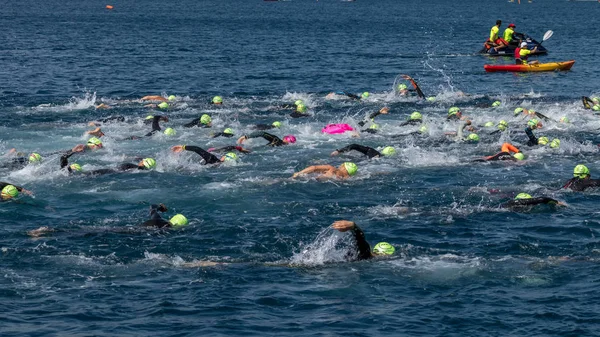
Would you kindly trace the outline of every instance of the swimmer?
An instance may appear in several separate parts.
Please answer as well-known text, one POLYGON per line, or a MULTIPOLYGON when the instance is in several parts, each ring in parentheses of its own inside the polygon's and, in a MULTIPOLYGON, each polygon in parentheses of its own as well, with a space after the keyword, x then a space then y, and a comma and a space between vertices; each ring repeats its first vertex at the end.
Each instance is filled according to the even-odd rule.
POLYGON ((584 108, 585 109, 591 109, 595 111, 600 111, 600 98, 598 97, 594 97, 590 98, 585 96, 582 96, 582 100, 584 108))
POLYGON ((266 146, 280 146, 292 144, 296 142, 296 137, 292 135, 288 135, 281 139, 276 136, 266 132, 261 131, 257 131, 247 135, 245 135, 239 138, 237 141, 238 144, 242 144, 245 140, 253 138, 258 138, 262 137, 269 142, 266 146))
POLYGON ((529 119, 527 126, 524 130, 529 140, 528 139, 527 145, 529 146, 533 146, 538 145, 539 141, 537 137, 533 134, 533 130, 536 129, 540 128, 543 126, 541 122, 536 119, 531 119, 530 121, 529 119))
POLYGON ((61 156, 60 163, 60 168, 62 169, 66 168, 70 175, 75 173, 84 175, 89 176, 94 176, 108 174, 131 171, 134 170, 153 170, 156 166, 156 161, 152 158, 146 158, 142 160, 137 164, 131 163, 126 163, 120 164, 117 168, 113 169, 101 169, 90 171, 84 171, 78 163, 69 164, 68 159, 77 152, 69 152, 61 156))
POLYGON ((331 156, 336 156, 342 153, 348 152, 354 150, 359 152, 365 155, 370 158, 381 157, 382 155, 386 156, 390 156, 396 153, 394 148, 390 146, 384 148, 381 153, 375 149, 370 147, 357 144, 351 144, 343 148, 336 150, 331 153, 331 156))
POLYGON ((149 95, 141 98, 140 101, 146 101, 163 102, 167 102, 168 100, 168 99, 162 96, 154 95, 149 95))
POLYGON ((503 208, 517 208, 532 207, 538 205, 544 205, 542 204, 551 205, 566 206, 566 204, 554 199, 547 197, 535 197, 535 198, 530 195, 526 193, 519 193, 514 199, 507 202, 500 206, 503 208))
POLYGON ((462 120, 463 118, 462 111, 457 107, 452 107, 448 109, 447 119, 448 121, 457 120, 462 120))
POLYGON ((227 153, 220 158, 209 152, 197 146, 187 145, 176 145, 171 148, 172 152, 179 153, 183 151, 189 151, 194 152, 202 157, 204 165, 211 164, 217 164, 221 163, 225 161, 233 161, 237 160, 237 155, 232 152, 227 153))
POLYGON ((300 99, 298 99, 292 104, 283 104, 277 107, 279 109, 296 109, 298 105, 303 104, 305 103, 300 99))
POLYGON ((259 130, 267 130, 275 128, 280 128, 282 125, 282 123, 278 121, 276 121, 271 124, 257 124, 253 126, 251 126, 252 129, 259 130))
POLYGON ((352 260, 366 260, 378 256, 393 255, 396 249, 390 244, 386 242, 381 242, 375 245, 372 251, 368 242, 366 241, 364 233, 354 222, 346 220, 338 220, 333 223, 331 227, 336 230, 343 232, 351 231, 354 238, 356 247, 348 253, 348 258, 352 260))
POLYGON ((0 182, 0 201, 7 201, 12 199, 18 197, 20 193, 23 193, 29 195, 33 195, 33 193, 32 192, 25 189, 23 187, 5 182, 0 182))
POLYGON ((111 116, 98 120, 89 122, 88 125, 93 127, 95 126, 99 126, 102 124, 103 124, 116 121, 117 122, 123 122, 125 121, 125 117, 123 116, 111 116))
POLYGON ((217 105, 221 105, 223 104, 223 100, 221 96, 214 96, 212 100, 211 99, 210 104, 217 105))
POLYGON ((210 148, 206 151, 211 152, 228 152, 237 151, 243 153, 251 153, 251 151, 244 148, 240 146, 224 146, 226 147, 214 148, 210 148))
POLYGON ((104 103, 102 103, 96 106, 95 105, 95 109, 110 109, 110 106, 104 103))
POLYGON ((93 137, 89 139, 88 140, 86 144, 79 144, 69 151, 72 152, 80 152, 93 151, 98 150, 103 148, 103 144, 101 140, 97 137, 93 137))
POLYGON ((553 120, 548 117, 532 109, 528 109, 519 107, 514 110, 514 115, 515 117, 522 113, 524 118, 530 117, 534 115, 537 117, 546 121, 553 120))
POLYGON ((373 122, 375 117, 376 117, 382 114, 388 114, 389 112, 389 108, 387 107, 383 107, 377 112, 375 112, 370 115, 364 120, 358 123, 359 127, 360 125, 361 127, 370 122, 373 122))
POLYGON ((418 97, 421 99, 426 99, 426 97, 417 83, 411 76, 407 75, 401 75, 402 78, 409 81, 413 85, 414 89, 417 93, 418 97))
POLYGON ((181 214, 177 214, 167 221, 160 216, 159 212, 167 212, 167 207, 163 204, 155 205, 154 203, 150 208, 150 219, 144 222, 141 226, 145 227, 166 228, 175 228, 185 226, 188 224, 187 218, 181 214))
POLYGON ((346 96, 354 100, 358 101, 363 99, 367 99, 370 95, 370 93, 368 92, 363 92, 363 93, 359 95, 350 93, 347 93, 343 91, 340 91, 336 92, 332 92, 326 95, 325 99, 331 99, 338 95, 346 96))
MULTIPOLYGON (((159 123, 161 121, 168 122, 169 120, 167 116, 155 115, 153 116, 152 117, 152 131, 146 134, 142 137, 140 136, 130 136, 126 138, 122 139, 123 140, 135 140, 143 138, 143 137, 149 137, 152 136, 158 132, 162 130, 159 123)), ((99 127, 91 131, 88 131, 87 134, 92 135, 96 137, 101 137, 105 135, 99 127)))
POLYGON ((298 106, 297 104, 295 111, 290 114, 289 116, 293 118, 299 118, 306 117, 310 117, 309 113, 308 115, 307 112, 307 107, 303 104, 299 104, 298 106))
POLYGON ((185 124, 184 127, 188 128, 192 127, 197 126, 204 128, 208 128, 212 127, 212 118, 207 114, 203 114, 199 119, 195 119, 189 123, 185 124))
POLYGON ((6 157, 12 157, 9 162, 0 164, 0 167, 5 168, 12 169, 14 170, 23 168, 30 164, 36 165, 41 163, 43 161, 43 157, 38 153, 34 152, 28 156, 24 153, 18 152, 13 147, 8 153, 3 156, 6 157))
POLYGON ((584 165, 580 164, 574 167, 574 178, 570 179, 562 188, 566 189, 570 189, 574 191, 583 191, 589 188, 595 188, 600 187, 600 180, 596 179, 591 179, 590 170, 584 165))
POLYGON ((233 130, 231 128, 227 128, 222 132, 218 132, 220 133, 213 134, 211 138, 216 138, 221 136, 224 137, 229 138, 234 136, 233 130))
POLYGON ((415 111, 410 115, 408 120, 400 124, 399 126, 416 125, 418 125, 422 123, 422 115, 420 112, 416 111, 415 111))
POLYGON ((334 178, 341 179, 346 179, 356 174, 358 169, 357 165, 351 162, 346 162, 337 167, 337 168, 331 165, 316 165, 310 166, 300 171, 293 174, 292 179, 293 179, 310 174, 318 174, 317 179, 330 179, 334 178))
POLYGON ((524 155, 520 151, 520 150, 509 143, 504 143, 501 148, 500 152, 492 156, 488 156, 480 159, 473 160, 473 162, 498 161, 502 161, 507 160, 517 161, 524 160, 524 155), (513 154, 510 153, 515 153, 513 154))
POLYGON ((503 120, 501 120, 497 125, 497 130, 490 132, 489 135, 492 135, 507 131, 509 126, 507 121, 503 120))

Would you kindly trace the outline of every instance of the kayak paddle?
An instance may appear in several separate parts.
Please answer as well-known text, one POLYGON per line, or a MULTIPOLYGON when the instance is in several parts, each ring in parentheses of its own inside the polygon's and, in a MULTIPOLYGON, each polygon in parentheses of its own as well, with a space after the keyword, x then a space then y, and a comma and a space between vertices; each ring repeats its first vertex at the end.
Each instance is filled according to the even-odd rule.
POLYGON ((548 30, 544 35, 542 41, 538 44, 540 45, 545 41, 549 39, 553 35, 553 31, 552 30, 548 30))

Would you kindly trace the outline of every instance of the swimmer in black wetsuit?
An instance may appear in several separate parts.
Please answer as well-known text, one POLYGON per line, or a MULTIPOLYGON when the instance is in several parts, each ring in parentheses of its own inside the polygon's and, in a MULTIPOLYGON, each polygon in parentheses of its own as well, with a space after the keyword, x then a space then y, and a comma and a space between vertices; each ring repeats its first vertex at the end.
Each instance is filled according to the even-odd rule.
POLYGON ((507 208, 511 208, 515 209, 528 208, 538 205, 544 205, 542 204, 550 205, 567 206, 559 201, 552 198, 546 197, 538 197, 534 198, 530 195, 526 193, 519 193, 514 199, 505 203, 500 207, 507 208))
POLYGON ((376 245, 372 252, 368 242, 366 241, 364 233, 355 223, 347 220, 339 220, 332 223, 332 228, 341 232, 351 231, 352 234, 355 240, 355 246, 352 250, 348 252, 348 259, 353 260, 364 260, 372 258, 379 255, 393 255, 396 249, 390 244, 385 242, 381 242, 376 245))
POLYGON ((589 109, 600 110, 600 109, 595 108, 596 106, 600 106, 600 98, 596 97, 588 98, 590 97, 582 96, 582 99, 583 105, 585 109, 589 109))
POLYGON ((528 125, 524 130, 529 139, 527 143, 528 146, 533 146, 538 145, 539 141, 537 137, 532 132, 534 129, 541 128, 543 124, 536 119, 532 119, 528 121, 528 125))
POLYGON ((166 205, 162 204, 157 205, 153 204, 150 209, 150 220, 145 221, 141 226, 146 227, 167 228, 184 226, 188 224, 187 218, 181 214, 178 214, 174 216, 168 221, 164 219, 160 216, 159 212, 166 212, 167 210, 166 205))
POLYGON ((595 188, 600 187, 600 180, 596 179, 591 179, 590 170, 584 165, 578 164, 574 169, 574 178, 570 179, 562 188, 569 189, 576 191, 583 191, 589 188, 595 188))
POLYGON ((276 121, 271 124, 272 125, 266 124, 257 124, 253 126, 251 126, 252 129, 259 130, 267 130, 275 128, 280 128, 282 124, 278 121, 276 121))
POLYGON ((223 137, 230 138, 234 136, 233 130, 230 128, 226 128, 223 132, 219 132, 215 134, 213 134, 211 138, 223 137))
POLYGON ((388 114, 389 112, 389 108, 387 107, 383 107, 377 112, 375 112, 370 115, 364 120, 358 123, 359 127, 360 125, 361 127, 370 122, 373 122, 375 117, 376 117, 382 114, 388 114))
POLYGON ((251 151, 244 148, 240 146, 236 146, 230 145, 232 146, 228 146, 217 148, 210 148, 206 151, 211 152, 228 152, 237 151, 243 153, 251 153, 251 151))
POLYGON ((89 122, 88 125, 91 126, 99 126, 102 124, 103 124, 116 121, 117 122, 123 122, 125 121, 125 117, 123 116, 111 116, 98 120, 89 122))
POLYGON ((420 112, 416 111, 415 111, 410 115, 408 120, 400 124, 399 126, 416 125, 420 125, 422 122, 422 115, 420 112))
POLYGON ((369 92, 364 92, 360 95, 353 94, 351 93, 347 93, 343 91, 339 91, 337 92, 332 92, 326 95, 326 99, 330 99, 334 97, 336 95, 344 95, 354 100, 360 101, 361 99, 365 99, 369 97, 370 96, 369 92))
POLYGON ((307 108, 304 104, 300 104, 296 106, 296 110, 289 115, 290 117, 295 118, 310 117, 309 113, 308 115, 307 112, 307 108))
POLYGON ((14 170, 23 168, 29 164, 38 164, 42 162, 43 158, 40 154, 36 153, 31 153, 27 158, 26 153, 18 152, 13 148, 4 156, 10 156, 12 157, 9 162, 4 163, 0 164, 0 167, 3 168, 13 169, 14 170))
POLYGON ((244 141, 251 138, 258 138, 262 137, 269 142, 266 146, 281 146, 291 144, 296 142, 296 138, 292 135, 288 135, 283 138, 283 140, 276 136, 266 132, 261 131, 257 131, 247 135, 245 135, 239 138, 237 141, 238 144, 243 144, 244 141))
POLYGON ((32 195, 32 192, 25 189, 23 187, 5 182, 0 182, 0 201, 6 201, 16 197, 20 194, 18 193, 24 193, 28 195, 32 195))
POLYGON ((172 152, 179 153, 183 151, 189 151, 194 152, 202 157, 204 164, 217 164, 223 162, 227 160, 237 160, 237 155, 231 151, 220 158, 209 152, 197 146, 185 145, 176 145, 171 148, 172 152))
POLYGON ((117 168, 113 169, 101 169, 90 171, 83 171, 80 165, 75 163, 73 164, 69 164, 68 159, 69 158, 76 153, 71 151, 61 156, 60 165, 61 169, 67 168, 67 169, 70 174, 75 173, 82 174, 88 176, 92 176, 108 174, 123 172, 134 170, 150 170, 156 167, 156 161, 152 158, 146 158, 142 160, 137 164, 130 163, 126 163, 120 164, 117 168))
POLYGON ((192 127, 197 126, 204 128, 208 128, 212 127, 212 118, 207 114, 203 114, 201 117, 193 120, 189 123, 185 124, 184 127, 188 128, 192 127))
POLYGON ((331 153, 331 156, 336 156, 341 153, 348 152, 354 150, 362 153, 370 158, 379 157, 383 155, 388 156, 395 154, 395 149, 389 146, 384 148, 381 153, 375 149, 367 146, 363 146, 358 144, 351 144, 343 148, 336 150, 331 153))

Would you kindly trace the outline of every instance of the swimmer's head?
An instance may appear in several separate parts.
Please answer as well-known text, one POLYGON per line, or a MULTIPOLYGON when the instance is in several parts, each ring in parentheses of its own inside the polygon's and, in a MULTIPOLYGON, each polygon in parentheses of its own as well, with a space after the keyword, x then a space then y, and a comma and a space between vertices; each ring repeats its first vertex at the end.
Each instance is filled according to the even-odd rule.
POLYGON ((168 101, 172 102, 176 100, 176 96, 175 95, 171 95, 167 97, 168 101))
POLYGON ((176 135, 176 131, 172 128, 168 128, 164 130, 164 134, 168 136, 172 136, 176 135))
POLYGON ((468 141, 474 142, 478 142, 479 140, 479 136, 476 134, 474 133, 472 133, 468 135, 466 139, 468 141))
POLYGON ((78 164, 76 163, 74 163, 69 166, 70 167, 72 171, 81 172, 83 171, 82 167, 78 164))
POLYGON ((588 168, 584 165, 580 164, 574 167, 574 177, 578 178, 583 179, 590 176, 590 172, 588 168))
POLYGON ((525 157, 523 153, 519 152, 520 153, 516 153, 512 156, 516 159, 520 161, 525 159, 525 157))
POLYGON ((368 98, 370 96, 369 92, 364 92, 361 94, 361 98, 364 99, 368 98))
POLYGON ((592 108, 593 111, 600 111, 600 105, 594 105, 592 108))
POLYGON ((564 117, 561 117, 559 121, 562 123, 570 123, 570 121, 567 116, 562 116, 564 117))
POLYGON ((395 154, 396 152, 394 148, 395 147, 388 146, 384 148, 383 149, 381 152, 384 156, 391 156, 395 154))
POLYGON ((524 111, 525 110, 521 107, 519 107, 514 110, 514 114, 515 116, 518 115, 524 111))
POLYGON ((283 138, 283 141, 287 143, 292 144, 296 142, 296 137, 292 135, 288 135, 283 138))
POLYGON ((296 106, 301 105, 299 104, 304 104, 302 100, 300 99, 299 99, 295 101, 294 104, 296 106))
POLYGON ((534 118, 535 119, 530 119, 528 122, 528 126, 532 129, 542 128, 542 123, 538 120, 534 118))
POLYGON ((419 129, 419 131, 422 135, 423 134, 428 132, 428 127, 426 125, 422 125, 419 129))
POLYGON ((201 124, 207 125, 211 123, 212 122, 212 118, 207 114, 203 114, 200 119, 201 124))
POLYGON ((486 122, 484 125, 484 127, 492 127, 494 126, 494 122, 493 122, 489 121, 491 122, 486 122))
POLYGON ((151 158, 146 158, 142 160, 142 165, 144 168, 149 170, 154 168, 156 167, 156 163, 155 159, 151 158))
POLYGON ((526 193, 520 193, 514 197, 515 200, 528 199, 532 198, 532 196, 526 193))
POLYGON ((95 137, 91 137, 87 142, 87 147, 92 150, 102 148, 103 146, 102 142, 99 138, 95 137))
POLYGON ((427 97, 426 99, 428 102, 432 102, 436 101, 436 97, 434 96, 429 96, 431 97, 427 97))
POLYGON ((414 113, 411 113, 409 120, 421 120, 422 118, 422 114, 420 112, 416 111, 412 112, 414 113))
POLYGON ((224 155, 224 161, 236 161, 238 158, 237 154, 236 154, 233 152, 229 152, 224 155))
POLYGON ((552 148, 559 148, 560 146, 560 140, 556 138, 551 141, 550 146, 552 148))
POLYGON ((598 97, 593 97, 591 98, 592 102, 594 102, 596 104, 600 104, 600 98, 598 97))
POLYGON ((165 109, 169 108, 169 104, 166 102, 162 102, 158 104, 158 108, 163 109, 165 109))
POLYGON ((149 115, 145 117, 145 120, 151 120, 155 117, 153 115, 149 115))
POLYGON ((6 185, 2 190, 0 194, 0 195, 3 200, 8 200, 17 197, 19 194, 19 192, 17 188, 13 185, 6 185))
POLYGON ((232 129, 230 128, 226 128, 223 132, 224 134, 233 135, 234 133, 232 129))
POLYGON ((501 102, 499 101, 495 101, 492 103, 492 107, 497 107, 501 106, 501 102))
POLYGON ((348 175, 352 176, 355 175, 358 169, 357 165, 351 162, 345 162, 342 164, 346 171, 347 171, 348 175))
POLYGON ((408 88, 406 84, 402 83, 400 83, 399 85, 398 83, 397 90, 399 91, 403 91, 408 89, 406 88, 408 88))
POLYGON ((538 139, 538 144, 541 145, 547 145, 549 143, 549 139, 547 137, 543 136, 538 139))
POLYGON ((278 128, 280 128, 282 124, 281 122, 277 121, 276 121, 272 123, 272 126, 278 128))
POLYGON ((393 255, 395 251, 395 248, 390 244, 386 242, 378 242, 373 249, 373 254, 376 255, 393 255))
POLYGON ((176 214, 176 215, 172 217, 169 221, 173 227, 177 227, 184 226, 188 224, 188 219, 184 216, 181 214, 176 214))
POLYGON ((214 98, 213 96, 212 103, 215 104, 222 104, 223 102, 223 100, 221 96, 215 96, 214 98))
POLYGON ((298 104, 296 107, 296 112, 301 113, 306 113, 307 109, 307 107, 303 104, 298 104))
POLYGON ((508 128, 508 124, 505 120, 501 120, 498 124, 497 126, 499 130, 504 131, 508 128))
POLYGON ((41 155, 37 153, 31 153, 29 156, 29 163, 32 164, 36 164, 41 163, 42 159, 43 159, 41 155))
POLYGON ((457 107, 450 107, 448 111, 448 117, 449 117, 453 115, 459 115, 461 114, 461 110, 457 107))
POLYGON ((379 125, 375 123, 374 123, 368 128, 372 130, 377 130, 379 129, 379 125))

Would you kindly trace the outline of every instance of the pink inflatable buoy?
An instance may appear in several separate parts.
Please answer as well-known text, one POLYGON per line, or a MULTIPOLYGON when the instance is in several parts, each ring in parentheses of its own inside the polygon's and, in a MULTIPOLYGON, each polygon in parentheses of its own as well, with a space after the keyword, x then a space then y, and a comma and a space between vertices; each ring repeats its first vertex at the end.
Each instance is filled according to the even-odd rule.
POLYGON ((347 131, 354 131, 354 130, 350 125, 346 124, 329 124, 321 130, 323 133, 334 134, 339 134, 343 133, 347 131))

